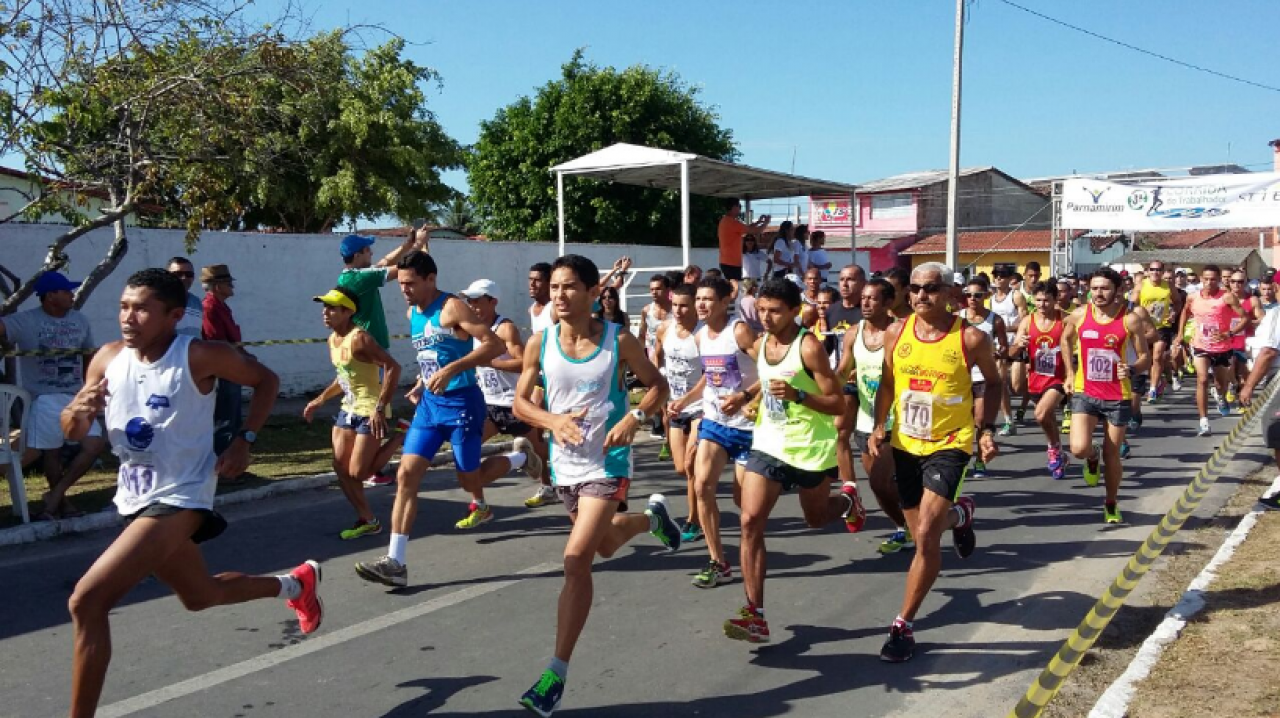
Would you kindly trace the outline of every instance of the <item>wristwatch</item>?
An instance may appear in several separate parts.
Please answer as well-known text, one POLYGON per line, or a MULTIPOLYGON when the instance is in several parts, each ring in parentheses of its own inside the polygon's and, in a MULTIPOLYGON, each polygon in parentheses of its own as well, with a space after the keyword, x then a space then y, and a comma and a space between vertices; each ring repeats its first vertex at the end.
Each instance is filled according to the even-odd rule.
POLYGON ((804 390, 798 389, 796 391, 796 402, 802 404, 803 404, 808 397, 808 394, 804 390))
POLYGON ((634 418, 638 422, 644 422, 648 418, 646 414, 640 409, 636 408, 637 409, 633 409, 629 412, 632 418, 634 418))
POLYGON ((256 432, 249 430, 242 430, 236 435, 239 437, 244 439, 248 444, 252 445, 256 442, 257 438, 256 432))

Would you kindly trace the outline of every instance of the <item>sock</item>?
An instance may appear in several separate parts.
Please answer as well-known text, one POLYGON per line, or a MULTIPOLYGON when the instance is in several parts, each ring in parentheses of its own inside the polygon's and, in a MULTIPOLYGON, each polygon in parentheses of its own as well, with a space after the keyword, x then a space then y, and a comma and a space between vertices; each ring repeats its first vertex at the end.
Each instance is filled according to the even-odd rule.
POLYGON ((287 599, 297 599, 301 595, 302 589, 301 581, 290 575, 280 575, 275 577, 280 581, 281 589, 278 598, 287 599))
POLYGON ((519 470, 525 465, 527 457, 523 452, 515 452, 505 455, 511 465, 511 470, 519 470))
POLYGON ((405 534, 392 533, 388 552, 388 556, 402 565, 406 564, 405 557, 406 557, 408 536, 405 534))
POLYGON ((568 662, 555 657, 553 657, 548 664, 548 669, 557 675, 563 680, 567 680, 568 662))
POLYGON ((913 629, 913 621, 907 621, 899 615, 894 619, 894 624, 905 627, 909 629, 913 629))
POLYGON ((649 513, 647 517, 649 521, 649 531, 654 532, 660 529, 661 525, 661 521, 656 513, 649 513))

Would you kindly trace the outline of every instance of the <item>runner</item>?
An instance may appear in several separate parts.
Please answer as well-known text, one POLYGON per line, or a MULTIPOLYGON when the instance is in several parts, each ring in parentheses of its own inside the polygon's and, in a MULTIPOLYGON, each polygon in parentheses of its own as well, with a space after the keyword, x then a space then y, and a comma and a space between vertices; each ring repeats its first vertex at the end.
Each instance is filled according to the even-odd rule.
MULTIPOLYGON (((522 470, 535 481, 542 481, 544 459, 547 450, 540 433, 514 417, 513 408, 518 370, 521 366, 524 345, 518 328, 509 318, 499 315, 500 291, 496 282, 480 278, 458 294, 465 300, 482 324, 489 326, 505 348, 505 352, 488 363, 476 367, 476 376, 486 404, 486 416, 481 438, 482 444, 497 434, 514 436, 512 451, 506 454, 490 456, 481 461, 479 470, 465 480, 459 477, 463 488, 473 496, 468 515, 454 525, 457 529, 470 530, 493 519, 493 513, 484 498, 484 487, 514 470, 522 470)), ((552 490, 553 497, 544 497, 538 506, 556 501, 552 490)), ((473 340, 474 349, 481 349, 480 340, 473 340)), ((546 490, 540 487, 538 497, 546 490)))
POLYGON ((1175 346, 1184 342, 1186 327, 1191 318, 1195 321, 1194 334, 1190 340, 1197 383, 1196 400, 1199 418, 1198 437, 1210 434, 1207 406, 1211 375, 1218 395, 1217 407, 1220 414, 1225 417, 1230 413, 1225 397, 1231 362, 1231 334, 1230 325, 1233 317, 1243 313, 1237 297, 1220 287, 1221 270, 1215 265, 1206 265, 1201 272, 1201 291, 1189 295, 1180 318, 1175 346))
POLYGON ((763 397, 743 482, 741 512, 741 561, 747 604, 722 626, 727 637, 759 644, 771 640, 764 614, 765 549, 764 530, 769 516, 782 492, 797 487, 806 524, 814 529, 854 514, 853 485, 848 483, 833 497, 827 484, 837 474, 835 416, 843 412, 844 398, 821 343, 795 321, 802 305, 800 289, 789 281, 772 279, 760 289, 757 306, 766 331, 757 344, 757 369, 763 397))
POLYGON ((551 304, 549 289, 551 270, 551 264, 544 262, 539 262, 530 267, 528 278, 528 291, 531 302, 529 309, 531 335, 555 324, 554 310, 551 304))
POLYGON ((61 414, 61 427, 70 441, 80 441, 103 413, 108 438, 121 463, 114 502, 127 525, 78 582, 68 604, 74 627, 74 644, 70 716, 84 718, 95 715, 112 654, 109 613, 136 586, 152 576, 169 586, 190 611, 269 598, 283 598, 297 614, 301 633, 308 634, 320 627, 324 612, 317 588, 321 578, 320 564, 309 560, 282 576, 252 576, 231 572, 210 576, 198 544, 218 537, 227 524, 212 508, 218 474, 237 476, 250 464, 250 448, 269 415, 280 383, 276 375, 249 355, 221 342, 204 342, 175 331, 185 312, 186 290, 179 278, 162 269, 146 269, 129 276, 121 298, 119 318, 122 339, 103 346, 89 363, 84 386, 61 414), (213 452, 215 384, 220 378, 254 389, 244 428, 219 458, 213 452))
MULTIPOLYGON (((1015 425, 1025 422, 1026 410, 1031 399, 1028 383, 1030 369, 1028 354, 1025 350, 1015 353, 1011 359, 1010 376, 1010 383, 1013 393, 1019 397, 1020 403, 1014 414, 1015 425)), ((1034 260, 1025 264, 1019 289, 1022 295, 1024 313, 1020 321, 1010 326, 1018 327, 1035 308, 1035 296, 1033 288, 1039 283, 1041 275, 1041 265, 1034 260)))
MULTIPOLYGON (((992 338, 993 348, 1003 356, 1007 356, 1008 348, 1007 339, 1008 335, 1003 317, 984 305, 989 295, 986 281, 979 276, 970 280, 964 293, 967 305, 959 314, 971 326, 992 338)), ((986 404, 988 400, 987 396, 990 386, 985 380, 980 364, 974 363, 971 367, 971 388, 973 400, 973 417, 975 424, 979 426, 983 423, 981 418, 988 415, 986 404)), ((974 455, 974 464, 970 473, 973 478, 985 478, 987 474, 985 462, 980 452, 974 455)), ((1004 386, 1003 381, 1001 386, 1002 394, 1004 386)))
MULTIPOLYGON (((1131 452, 1131 445, 1129 439, 1139 432, 1143 423, 1142 405, 1152 384, 1151 369, 1147 368, 1141 370, 1135 369, 1130 378, 1130 400, 1131 412, 1128 422, 1125 440, 1120 444, 1120 459, 1128 459, 1131 452)), ((1131 302, 1125 302, 1129 312, 1139 320, 1148 348, 1158 338, 1159 334, 1155 323, 1146 309, 1131 302)), ((1131 343, 1126 346, 1125 362, 1132 365, 1137 361, 1135 346, 1131 343)), ((1134 291, 1129 291, 1126 295, 1132 295, 1134 291)))
POLYGON ((1136 314, 1125 311, 1121 276, 1113 269, 1104 267, 1094 272, 1089 281, 1090 303, 1068 316, 1064 323, 1061 346, 1064 354, 1078 356, 1078 369, 1071 363, 1065 363, 1066 381, 1073 389, 1073 420, 1070 437, 1071 454, 1085 462, 1084 479, 1088 486, 1096 486, 1099 479, 1099 460, 1104 464, 1106 490, 1103 519, 1109 524, 1118 524, 1123 520, 1117 505, 1118 491, 1123 472, 1119 446, 1124 442, 1129 418, 1131 392, 1130 377, 1150 366, 1151 356, 1147 345, 1145 321, 1136 314), (1093 442, 1092 435, 1101 420, 1106 422, 1103 447, 1093 442))
POLYGON ((1056 411, 1066 397, 1065 370, 1060 348, 1063 325, 1063 314, 1058 307, 1057 284, 1036 282, 1031 288, 1035 311, 1019 324, 1010 353, 1025 352, 1029 359, 1028 391, 1035 403, 1035 418, 1047 440, 1047 467, 1053 479, 1064 479, 1069 457, 1062 452, 1056 411))
POLYGON ((897 266, 885 271, 882 276, 892 285, 894 290, 895 304, 890 307, 890 315, 896 319, 905 319, 912 315, 912 311, 908 289, 911 273, 897 266))
MULTIPOLYGON (((1002 346, 1006 349, 1020 323, 1028 314, 1028 306, 1022 293, 1011 286, 1013 275, 1013 268, 998 266, 992 269, 993 284, 988 307, 1003 319, 1005 341, 1002 346)), ((1026 373, 1025 357, 1013 357, 1001 350, 1000 356, 1001 360, 998 364, 1001 368, 1006 390, 1002 394, 1002 408, 1005 421, 999 426, 998 436, 1011 436, 1015 431, 1014 417, 1011 407, 1013 393, 1022 394, 1025 387, 1026 373), (1017 366, 1018 376, 1014 376, 1013 366, 1017 366), (1013 387, 1014 392, 1007 391, 1008 387, 1013 387)))
MULTIPOLYGON (((864 318, 853 331, 846 333, 844 359, 836 375, 844 380, 844 393, 847 398, 845 414, 837 418, 837 426, 841 425, 846 416, 853 417, 848 421, 859 449, 862 465, 881 509, 894 524, 896 530, 877 547, 881 554, 895 553, 905 548, 914 548, 914 542, 904 516, 893 480, 893 460, 887 451, 873 458, 868 449, 868 439, 874 427, 874 404, 884 367, 884 338, 889 327, 895 323, 887 311, 894 302, 893 285, 881 278, 874 278, 864 287, 861 304, 864 318)), ((837 448, 845 448, 843 437, 837 448)), ((847 476, 852 480, 853 474, 851 470, 847 476)))
POLYGON ((874 410, 875 427, 868 441, 868 451, 875 460, 886 450, 885 439, 890 439, 900 502, 917 548, 910 568, 901 610, 889 628, 889 636, 880 653, 881 660, 895 663, 909 661, 914 654, 913 620, 941 569, 941 533, 951 528, 956 553, 963 559, 971 555, 976 546, 973 498, 960 495, 975 438, 971 368, 976 365, 989 389, 978 442, 984 464, 997 456, 993 421, 1002 388, 991 337, 946 310, 953 270, 942 263, 930 262, 917 266, 910 276, 909 290, 914 314, 903 323, 890 326, 884 334, 885 362, 874 410), (892 411, 894 423, 887 425, 892 411))
POLYGON ((670 453, 677 474, 685 479, 688 499, 688 515, 681 532, 682 543, 700 539, 698 499, 691 470, 696 450, 699 423, 703 410, 701 377, 702 369, 695 333, 698 328, 698 318, 695 306, 695 287, 690 284, 681 284, 671 291, 671 320, 657 330, 656 357, 669 386, 670 399, 666 407, 670 453))
POLYGON ((597 292, 598 270, 589 259, 576 255, 564 255, 553 264, 551 292, 559 323, 530 339, 541 350, 526 352, 515 403, 515 415, 527 424, 553 432, 550 462, 554 483, 570 515, 572 527, 564 553, 564 585, 559 598, 555 653, 539 681, 521 696, 520 704, 540 716, 550 716, 561 702, 570 658, 590 612, 593 595, 592 562, 597 554, 607 559, 637 534, 650 531, 672 552, 680 546, 679 530, 669 516, 663 496, 651 495, 645 515, 623 513, 632 471, 631 444, 646 416, 660 410, 667 396, 667 383, 649 360, 640 342, 614 325, 591 319, 591 304, 597 292), (630 411, 622 377, 628 368, 648 388, 638 408, 630 411), (533 402, 533 394, 541 371, 545 382, 545 409, 533 402))
POLYGON ((1234 386, 1241 386, 1249 373, 1249 355, 1246 349, 1248 342, 1254 335, 1255 329, 1264 316, 1264 311, 1257 300, 1250 295, 1247 274, 1241 270, 1235 270, 1231 275, 1228 286, 1230 292, 1240 303, 1242 310, 1231 320, 1232 346, 1232 372, 1231 377, 1233 385, 1229 386, 1225 399, 1229 404, 1235 401, 1234 386))
POLYGON ((1178 321, 1187 300, 1187 291, 1181 287, 1186 283, 1185 273, 1175 274, 1173 268, 1166 265, 1162 273, 1162 281, 1170 287, 1172 307, 1169 319, 1169 330, 1165 336, 1167 346, 1166 369, 1169 375, 1168 382, 1173 391, 1181 391, 1181 379, 1185 366, 1189 363, 1186 348, 1175 341, 1178 321))
POLYGON ((390 434, 386 410, 398 385, 401 367, 369 334, 353 322, 360 303, 352 291, 339 287, 312 299, 323 305, 322 317, 331 334, 327 341, 331 361, 336 371, 335 381, 304 407, 303 417, 310 424, 317 410, 333 397, 342 396, 341 408, 332 429, 333 466, 344 496, 356 511, 357 519, 354 525, 340 533, 340 538, 348 540, 382 532, 382 526, 369 507, 361 478, 371 474, 379 453, 379 443, 390 434))
POLYGON ((1150 316, 1158 333, 1152 347, 1152 375, 1157 378, 1146 394, 1146 400, 1151 403, 1156 402, 1163 392, 1164 375, 1171 367, 1169 349, 1174 340, 1176 316, 1175 311, 1178 307, 1175 289, 1166 279, 1164 263, 1160 260, 1153 260, 1147 265, 1146 275, 1142 277, 1130 296, 1130 300, 1134 305, 1142 307, 1150 316))
POLYGON ((704 534, 710 558, 708 566, 694 577, 692 584, 700 588, 710 588, 732 581, 732 570, 725 554, 720 535, 720 514, 717 502, 718 481, 725 466, 731 459, 734 463, 733 502, 741 508, 741 492, 747 459, 750 452, 754 422, 745 409, 759 390, 756 363, 756 334, 744 320, 729 317, 729 306, 732 301, 731 287, 724 280, 704 279, 696 290, 696 310, 702 326, 695 334, 702 365, 702 395, 704 415, 699 427, 694 476, 700 527, 704 534))
POLYGON ((392 514, 392 532, 387 555, 373 562, 358 562, 354 569, 362 579, 396 588, 409 585, 406 562, 407 544, 417 511, 419 485, 437 451, 447 439, 451 445, 459 482, 464 487, 474 486, 480 469, 481 440, 486 414, 483 393, 477 385, 475 367, 489 363, 503 352, 504 345, 487 325, 480 321, 468 305, 457 297, 437 288, 437 264, 429 254, 416 250, 400 258, 398 280, 410 310, 411 335, 421 376, 410 394, 417 402, 414 419, 408 432, 397 479, 398 488, 392 514))

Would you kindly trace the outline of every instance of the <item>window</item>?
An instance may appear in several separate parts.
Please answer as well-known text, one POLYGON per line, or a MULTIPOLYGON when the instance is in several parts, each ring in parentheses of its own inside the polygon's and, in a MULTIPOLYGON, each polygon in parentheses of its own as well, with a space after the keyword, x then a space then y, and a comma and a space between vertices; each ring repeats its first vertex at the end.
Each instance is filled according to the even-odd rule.
POLYGON ((871 219, 899 219, 912 217, 914 213, 913 199, 911 193, 898 193, 896 194, 876 195, 871 197, 871 219))

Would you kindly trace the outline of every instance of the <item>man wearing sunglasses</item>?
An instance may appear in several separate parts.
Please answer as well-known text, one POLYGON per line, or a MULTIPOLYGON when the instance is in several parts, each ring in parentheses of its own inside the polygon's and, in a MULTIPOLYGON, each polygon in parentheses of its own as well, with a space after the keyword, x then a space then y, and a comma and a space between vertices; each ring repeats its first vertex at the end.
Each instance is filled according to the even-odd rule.
POLYGON ((1218 394, 1218 410, 1223 417, 1230 414, 1225 399, 1231 359, 1232 319, 1244 313, 1239 301, 1234 295, 1220 286, 1221 270, 1217 265, 1207 265, 1201 271, 1201 291, 1189 295, 1179 319, 1178 331, 1175 337, 1175 347, 1182 343, 1188 321, 1195 321, 1195 329, 1190 341, 1197 382, 1196 401, 1199 414, 1198 437, 1210 434, 1207 405, 1211 372, 1218 394))
POLYGON ((959 496, 975 440, 971 368, 977 366, 987 387, 986 401, 978 443, 981 461, 991 461, 997 454, 994 421, 1002 387, 991 338, 946 309, 952 290, 952 269, 939 262, 923 263, 911 273, 908 288, 913 313, 906 321, 889 327, 885 333, 885 364, 875 402, 875 427, 868 441, 868 451, 874 459, 887 449, 886 438, 891 444, 900 503, 918 547, 909 570, 901 611, 893 622, 880 655, 883 662, 904 662, 912 659, 915 644, 912 621, 937 577, 941 564, 941 534, 950 528, 957 554, 963 559, 971 555, 976 545, 973 524, 975 507, 972 498, 959 496), (885 427, 891 411, 894 418, 891 430, 885 427))
POLYGON ((182 281, 187 293, 183 318, 179 322, 176 329, 178 334, 201 338, 203 322, 203 306, 202 299, 190 291, 195 279, 194 265, 186 257, 176 256, 169 260, 167 267, 168 272, 176 276, 182 281))
POLYGON ((1176 317, 1181 309, 1179 297, 1173 286, 1166 281, 1164 263, 1159 260, 1152 260, 1148 265, 1144 276, 1140 278, 1129 298, 1132 303, 1145 309, 1158 330, 1152 349, 1152 375, 1154 380, 1146 395, 1146 400, 1153 404, 1164 391, 1164 374, 1171 368, 1169 350, 1174 338, 1176 317))
MULTIPOLYGON (((1232 320, 1232 378, 1236 387, 1242 386, 1249 373, 1247 345, 1248 340, 1253 337, 1256 327, 1261 323, 1264 313, 1260 302, 1250 294, 1247 272, 1237 268, 1232 274, 1228 282, 1228 289, 1241 304, 1243 311, 1239 316, 1232 320)), ((1230 385, 1225 399, 1229 404, 1237 398, 1230 385)))

